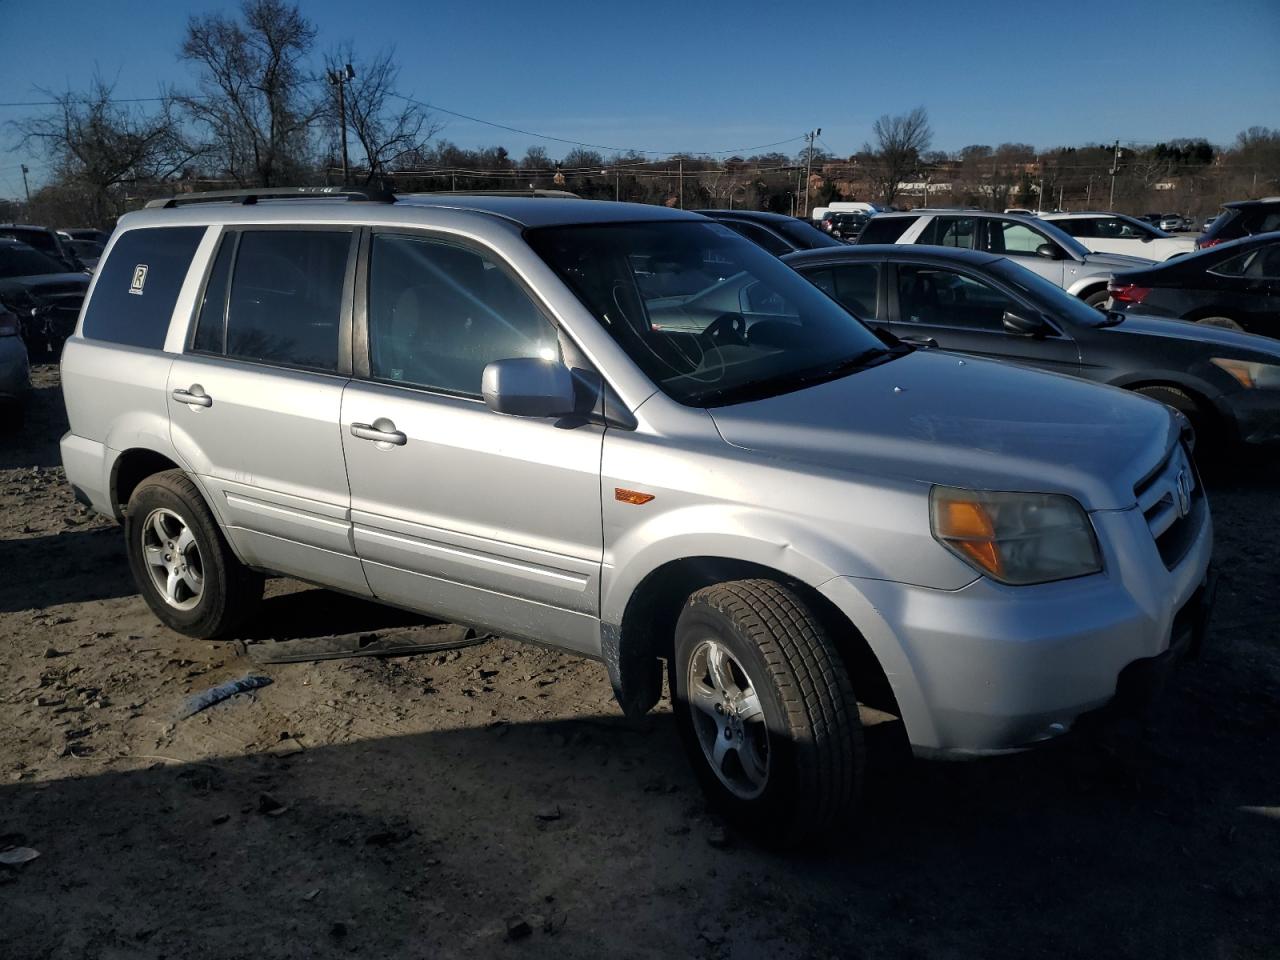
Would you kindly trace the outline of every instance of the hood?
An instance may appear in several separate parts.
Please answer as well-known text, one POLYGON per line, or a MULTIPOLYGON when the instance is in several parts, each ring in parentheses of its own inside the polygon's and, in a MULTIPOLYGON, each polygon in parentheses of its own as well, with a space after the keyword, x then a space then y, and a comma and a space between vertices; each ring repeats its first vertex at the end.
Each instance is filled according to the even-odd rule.
POLYGON ((724 440, 740 448, 839 471, 990 490, 1011 490, 1070 494, 1090 510, 1127 508, 1135 504, 1134 485, 1162 460, 1176 436, 1177 424, 1163 405, 1137 395, 1075 379, 929 349, 791 394, 709 410, 724 440))
POLYGON ((1087 256, 1085 262, 1090 265, 1109 268, 1115 271, 1137 269, 1153 265, 1155 261, 1148 258, 1112 253, 1102 253, 1090 252, 1087 256))
POLYGON ((90 277, 84 273, 70 272, 64 273, 0 279, 0 297, 20 301, 31 299, 56 306, 69 305, 78 306, 88 289, 90 277))
POLYGON ((1102 332, 1111 331, 1154 336, 1219 347, 1237 359, 1241 353, 1256 355, 1257 362, 1280 363, 1280 342, 1273 338, 1232 330, 1227 328, 1125 311, 1121 322, 1115 325, 1097 328, 1102 332))

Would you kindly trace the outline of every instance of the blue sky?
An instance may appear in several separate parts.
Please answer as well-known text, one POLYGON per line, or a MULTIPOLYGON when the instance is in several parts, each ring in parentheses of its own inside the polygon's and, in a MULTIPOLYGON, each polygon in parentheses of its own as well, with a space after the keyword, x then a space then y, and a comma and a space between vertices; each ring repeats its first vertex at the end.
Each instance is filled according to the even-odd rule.
MULTIPOLYGON (((361 52, 393 46, 402 67, 401 90, 453 110, 564 138, 653 151, 719 151, 779 141, 821 126, 822 144, 835 154, 850 154, 865 142, 875 117, 924 105, 931 115, 936 150, 1013 140, 1040 146, 1119 139, 1146 142, 1199 135, 1223 144, 1248 125, 1280 126, 1280 0, 1075 0, 1069 3, 924 2, 738 3, 517 3, 500 0, 466 3, 304 0, 301 8, 319 29, 319 49, 350 39, 361 52)), ((207 0, 188 4, 133 0, 0 0, 0 101, 41 99, 36 87, 84 89, 95 69, 117 81, 117 97, 146 96, 193 76, 177 55, 188 14, 238 5, 207 0)), ((448 117, 443 136, 466 147, 502 143, 516 156, 538 141, 556 158, 570 148, 448 117)), ((7 122, 25 114, 22 108, 0 108, 0 195, 16 196, 22 187, 18 163, 27 162, 39 180, 45 164, 25 151, 12 152, 17 139, 7 122)), ((794 154, 798 140, 778 148, 794 154)))

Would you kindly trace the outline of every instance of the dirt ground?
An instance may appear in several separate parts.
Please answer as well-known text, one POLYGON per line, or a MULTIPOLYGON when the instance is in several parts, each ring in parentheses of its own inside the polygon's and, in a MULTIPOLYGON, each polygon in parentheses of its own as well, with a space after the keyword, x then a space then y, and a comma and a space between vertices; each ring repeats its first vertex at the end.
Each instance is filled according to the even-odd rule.
MULTIPOLYGON (((21 867, 0 866, 0 958, 23 958, 598 957, 821 958, 1084 957, 1274 958, 1280 956, 1280 465, 1242 467, 1210 483, 1223 584, 1207 650, 1180 673, 1139 736, 1059 743, 1033 754, 973 763, 917 763, 874 782, 861 817, 816 854, 771 855, 724 831, 706 812, 665 708, 637 726, 622 721, 601 665, 500 639, 446 654, 255 667, 236 645, 192 641, 160 628, 131 586, 118 529, 75 505, 60 470, 56 440, 66 428, 55 367, 36 368, 37 390, 25 430, 0 440, 0 847, 29 846, 41 856, 21 867), (184 720, 174 719, 186 695, 252 671, 275 683, 184 720)), ((438 628, 420 619, 288 581, 274 581, 250 640, 370 633, 429 638, 438 628)))

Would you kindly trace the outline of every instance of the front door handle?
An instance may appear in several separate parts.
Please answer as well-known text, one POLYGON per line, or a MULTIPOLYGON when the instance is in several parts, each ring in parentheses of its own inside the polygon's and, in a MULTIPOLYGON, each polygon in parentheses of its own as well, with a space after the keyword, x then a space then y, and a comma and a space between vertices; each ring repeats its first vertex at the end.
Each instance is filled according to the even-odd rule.
POLYGON ((901 341, 923 348, 936 348, 938 345, 935 339, 927 337, 900 337, 901 341))
POLYGON ((172 391, 172 397, 178 401, 192 406, 211 407, 213 402, 211 397, 207 395, 199 384, 193 384, 190 388, 186 389, 177 388, 172 391))
POLYGON ((398 446, 405 445, 407 441, 406 433, 396 430, 393 422, 384 418, 380 418, 374 424, 352 423, 350 429, 351 434, 358 438, 398 446))

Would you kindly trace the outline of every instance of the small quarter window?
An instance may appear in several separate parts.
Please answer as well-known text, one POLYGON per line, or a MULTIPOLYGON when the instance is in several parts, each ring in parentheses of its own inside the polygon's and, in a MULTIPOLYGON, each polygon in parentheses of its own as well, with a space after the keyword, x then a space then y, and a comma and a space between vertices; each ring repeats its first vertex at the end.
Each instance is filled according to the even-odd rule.
POLYGON ((85 313, 82 331, 84 337, 129 346, 159 350, 163 348, 176 301, 197 248, 206 231, 206 227, 165 227, 128 230, 117 239, 105 263, 100 266, 93 294, 85 313))

